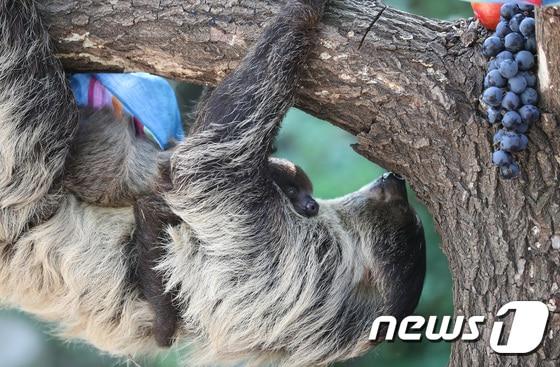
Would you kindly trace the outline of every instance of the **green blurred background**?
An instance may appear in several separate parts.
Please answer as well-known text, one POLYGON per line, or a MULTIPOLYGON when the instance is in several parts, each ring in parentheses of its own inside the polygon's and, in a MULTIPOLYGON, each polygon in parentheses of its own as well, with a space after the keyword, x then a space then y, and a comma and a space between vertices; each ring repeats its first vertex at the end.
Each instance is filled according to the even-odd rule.
MULTIPOLYGON (((379 176, 384 170, 355 153, 349 146, 355 141, 352 136, 337 128, 293 108, 286 118, 277 141, 277 156, 288 158, 303 167, 314 183, 316 197, 333 198, 355 190, 379 176)), ((2 310, 0 314, 0 367, 106 367, 123 366, 162 367, 189 366, 188 360, 181 364, 178 351, 172 351, 155 360, 124 361, 108 357, 87 346, 63 342, 48 334, 49 326, 13 310, 2 310)), ((423 205, 413 198, 413 203, 422 219, 426 229, 428 260, 428 269, 426 281, 417 314, 428 315, 452 315, 451 280, 446 259, 440 249, 440 239, 435 231, 431 217, 423 205)), ((449 357, 450 345, 446 343, 424 343, 384 343, 363 357, 339 365, 351 367, 388 366, 395 367, 446 367, 449 357)), ((435 18, 452 19, 472 15, 469 4, 456 0, 387 0, 385 4, 410 12, 435 18)), ((193 98, 199 94, 199 88, 185 85, 178 85, 177 90, 181 104, 191 107, 193 98)))

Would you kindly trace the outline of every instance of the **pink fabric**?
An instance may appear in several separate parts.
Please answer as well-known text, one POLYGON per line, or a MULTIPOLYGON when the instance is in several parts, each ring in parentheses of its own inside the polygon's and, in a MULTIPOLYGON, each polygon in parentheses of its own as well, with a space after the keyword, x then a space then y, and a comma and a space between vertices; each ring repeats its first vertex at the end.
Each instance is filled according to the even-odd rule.
POLYGON ((90 81, 88 93, 88 105, 96 109, 107 107, 113 107, 112 100, 112 95, 96 78, 92 77, 90 81))

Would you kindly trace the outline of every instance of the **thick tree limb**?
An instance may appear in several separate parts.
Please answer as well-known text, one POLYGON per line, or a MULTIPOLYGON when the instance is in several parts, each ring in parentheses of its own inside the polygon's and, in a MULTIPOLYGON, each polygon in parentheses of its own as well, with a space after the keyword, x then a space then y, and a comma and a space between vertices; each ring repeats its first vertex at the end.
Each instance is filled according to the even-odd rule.
MULTIPOLYGON (((490 163, 493 130, 484 123, 478 104, 485 64, 478 48, 485 32, 472 21, 439 22, 389 9, 372 25, 373 19, 383 8, 372 1, 338 0, 332 2, 326 18, 321 40, 302 86, 298 106, 359 136, 356 150, 373 161, 406 176, 435 217, 454 278, 454 299, 456 314, 488 316, 481 341, 454 344, 451 366, 474 365, 557 366, 560 359, 560 344, 556 340, 560 326, 560 318, 555 313, 545 343, 536 353, 526 356, 500 356, 492 352, 488 343, 491 323, 500 306, 512 300, 532 299, 548 302, 560 291, 560 198, 558 184, 560 168, 560 137, 558 131, 560 104, 558 89, 560 78, 558 40, 560 36, 559 10, 549 9, 542 16, 538 31, 541 81, 546 113, 538 126, 533 127, 529 135, 530 150, 519 157, 524 171, 522 180, 502 181, 490 163)), ((46 0, 46 7, 61 57, 69 69, 80 70, 147 71, 192 82, 214 84, 232 70, 279 5, 268 1, 178 1, 46 0)), ((557 311, 552 301, 551 310, 557 311)))

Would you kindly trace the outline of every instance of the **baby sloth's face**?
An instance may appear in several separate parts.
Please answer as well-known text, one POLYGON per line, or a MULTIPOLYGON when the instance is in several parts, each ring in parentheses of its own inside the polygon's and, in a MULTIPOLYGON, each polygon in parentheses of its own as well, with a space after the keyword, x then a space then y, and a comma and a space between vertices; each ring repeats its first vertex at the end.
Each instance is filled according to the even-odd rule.
POLYGON ((313 191, 312 183, 306 173, 298 166, 289 161, 272 157, 269 161, 269 166, 272 177, 274 181, 282 191, 289 199, 297 213, 305 217, 312 217, 317 215, 319 211, 319 205, 316 200, 312 197, 313 191))
POLYGON ((301 181, 288 179, 278 185, 290 200, 297 213, 306 217, 312 217, 317 215, 319 210, 319 205, 312 196, 312 187, 307 185, 302 185, 301 181))

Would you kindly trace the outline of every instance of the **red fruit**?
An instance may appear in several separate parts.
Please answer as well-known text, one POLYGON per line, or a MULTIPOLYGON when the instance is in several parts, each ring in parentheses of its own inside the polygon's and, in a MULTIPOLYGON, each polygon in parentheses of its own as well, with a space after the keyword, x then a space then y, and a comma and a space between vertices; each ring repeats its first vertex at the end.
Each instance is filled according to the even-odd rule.
POLYGON ((484 27, 490 30, 495 30, 498 23, 500 19, 500 9, 502 5, 501 3, 471 3, 474 13, 476 17, 484 27))

